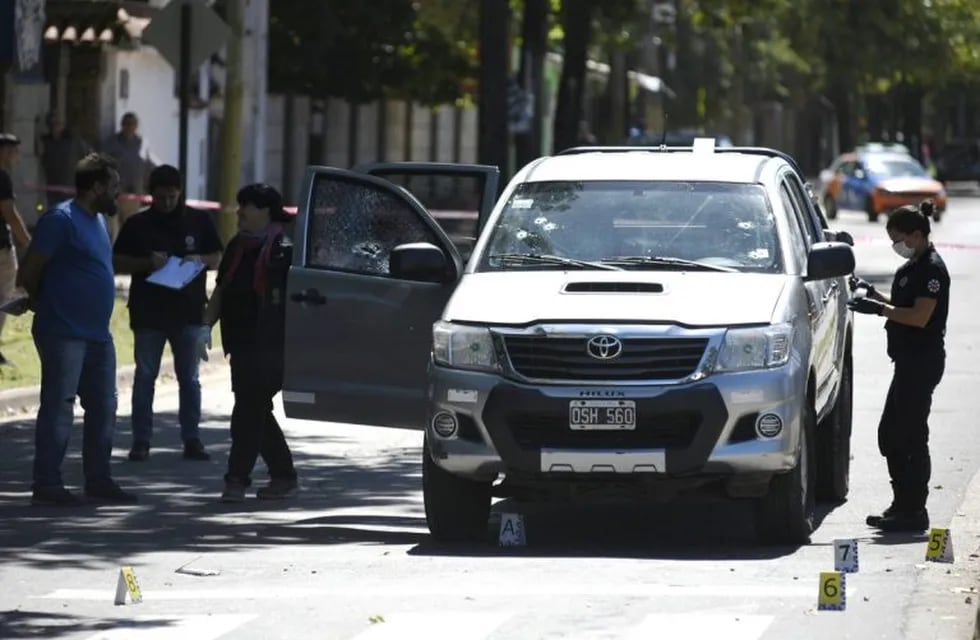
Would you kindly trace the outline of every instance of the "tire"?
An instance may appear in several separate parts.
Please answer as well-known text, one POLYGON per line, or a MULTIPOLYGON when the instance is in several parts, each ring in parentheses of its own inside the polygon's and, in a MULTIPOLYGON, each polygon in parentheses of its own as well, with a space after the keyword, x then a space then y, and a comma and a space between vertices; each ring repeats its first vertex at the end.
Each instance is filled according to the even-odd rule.
POLYGON ((774 476, 771 481, 768 494, 756 501, 755 525, 758 538, 763 544, 786 544, 799 545, 807 543, 814 528, 815 516, 815 449, 814 445, 815 417, 812 401, 808 399, 805 410, 800 454, 797 465, 789 472, 774 476))
POLYGON ((869 195, 865 201, 865 205, 864 209, 868 216, 869 222, 876 223, 878 219, 878 213, 875 208, 873 200, 869 195))
POLYGON ((489 515, 491 503, 491 482, 477 482, 456 476, 442 469, 432 460, 427 444, 423 444, 423 493, 427 525, 434 540, 445 542, 474 541, 482 540, 487 537, 489 515))
POLYGON ((849 491, 850 443, 853 413, 853 365, 851 355, 847 353, 841 375, 840 388, 834 408, 820 425, 817 431, 817 499, 838 504, 844 502, 849 491))
POLYGON ((835 199, 829 195, 824 198, 824 208, 826 215, 827 219, 833 220, 837 218, 838 214, 838 208, 835 199))

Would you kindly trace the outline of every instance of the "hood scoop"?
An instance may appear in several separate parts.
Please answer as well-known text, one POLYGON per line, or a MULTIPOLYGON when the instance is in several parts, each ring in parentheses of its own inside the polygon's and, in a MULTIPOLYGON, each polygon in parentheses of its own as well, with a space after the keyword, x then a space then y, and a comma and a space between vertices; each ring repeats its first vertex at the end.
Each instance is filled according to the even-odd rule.
POLYGON ((639 282, 623 282, 605 281, 603 282, 577 282, 567 283, 563 289, 563 293, 664 293, 664 287, 661 283, 639 282))

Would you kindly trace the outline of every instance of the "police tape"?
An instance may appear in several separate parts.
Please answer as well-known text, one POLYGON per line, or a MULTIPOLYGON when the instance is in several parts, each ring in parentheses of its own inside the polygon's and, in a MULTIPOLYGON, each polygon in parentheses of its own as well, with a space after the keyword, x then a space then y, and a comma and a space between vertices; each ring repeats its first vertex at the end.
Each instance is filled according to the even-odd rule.
MULTIPOLYGON (((477 211, 440 210, 430 210, 430 214, 437 219, 446 220, 452 220, 475 221, 480 217, 477 211)), ((67 186, 26 183, 25 187, 37 193, 59 193, 71 198, 75 193, 75 188, 67 186)), ((185 205, 202 210, 219 211, 223 208, 220 202, 207 200, 193 199, 187 199, 185 205)), ((126 202, 138 202, 143 205, 148 205, 152 203, 152 197, 147 194, 124 193, 119 195, 119 200, 126 202)), ((296 215, 298 211, 297 205, 290 205, 283 208, 285 212, 291 215, 296 215)), ((39 212, 44 210, 44 203, 38 203, 37 208, 39 212)))

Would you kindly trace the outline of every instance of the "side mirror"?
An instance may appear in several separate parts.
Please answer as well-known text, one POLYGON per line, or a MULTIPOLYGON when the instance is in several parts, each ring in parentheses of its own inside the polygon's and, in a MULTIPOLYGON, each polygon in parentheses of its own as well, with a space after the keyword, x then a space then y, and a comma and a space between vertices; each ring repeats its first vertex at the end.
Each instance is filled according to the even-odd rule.
POLYGON ((824 235, 827 242, 837 242, 846 244, 852 247, 854 246, 854 238, 848 231, 841 231, 825 230, 824 235))
POLYGON ((429 243, 410 243, 396 246, 392 251, 389 260, 389 270, 392 277, 399 279, 424 282, 443 283, 451 281, 454 276, 451 264, 443 250, 429 243))
POLYGON ((822 242, 813 245, 808 255, 807 262, 807 272, 805 280, 810 281, 821 280, 845 276, 852 273, 855 269, 855 258, 851 246, 842 242, 822 242))

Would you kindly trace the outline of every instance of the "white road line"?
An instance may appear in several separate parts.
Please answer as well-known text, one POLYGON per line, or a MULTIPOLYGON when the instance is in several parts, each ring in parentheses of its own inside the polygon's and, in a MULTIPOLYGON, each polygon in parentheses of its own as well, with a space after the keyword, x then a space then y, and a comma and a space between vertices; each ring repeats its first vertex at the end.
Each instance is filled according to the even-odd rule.
MULTIPOLYGON (((442 584, 413 586, 410 595, 432 597, 491 597, 507 594, 511 596, 569 596, 684 597, 780 598, 816 598, 817 588, 815 579, 812 585, 808 583, 792 585, 767 584, 700 585, 637 584, 460 584, 456 581, 451 585, 442 584)), ((406 597, 405 587, 401 585, 340 585, 333 587, 302 587, 225 588, 182 590, 142 591, 146 601, 195 600, 205 601, 222 600, 266 600, 317 597, 353 598, 362 597, 406 597)), ((100 601, 112 602, 115 593, 111 590, 63 588, 38 597, 46 599, 100 601)), ((848 586, 849 595, 857 594, 857 588, 848 586)))
POLYGON ((630 640, 648 640, 652 638, 683 638, 687 640, 715 640, 723 638, 727 640, 758 640, 773 621, 773 616, 753 615, 685 613, 687 614, 650 614, 638 625, 632 628, 626 638, 630 640))
POLYGON ((101 631, 87 638, 87 640, 171 640, 176 637, 185 640, 214 640, 232 631, 257 617, 256 615, 209 615, 169 616, 164 614, 156 616, 138 616, 131 619, 119 620, 117 628, 101 631))
POLYGON ((418 638, 429 640, 480 640, 488 636, 509 618, 512 614, 492 613, 476 613, 432 612, 430 613, 399 613, 383 616, 383 619, 356 636, 351 640, 404 640, 418 638))

